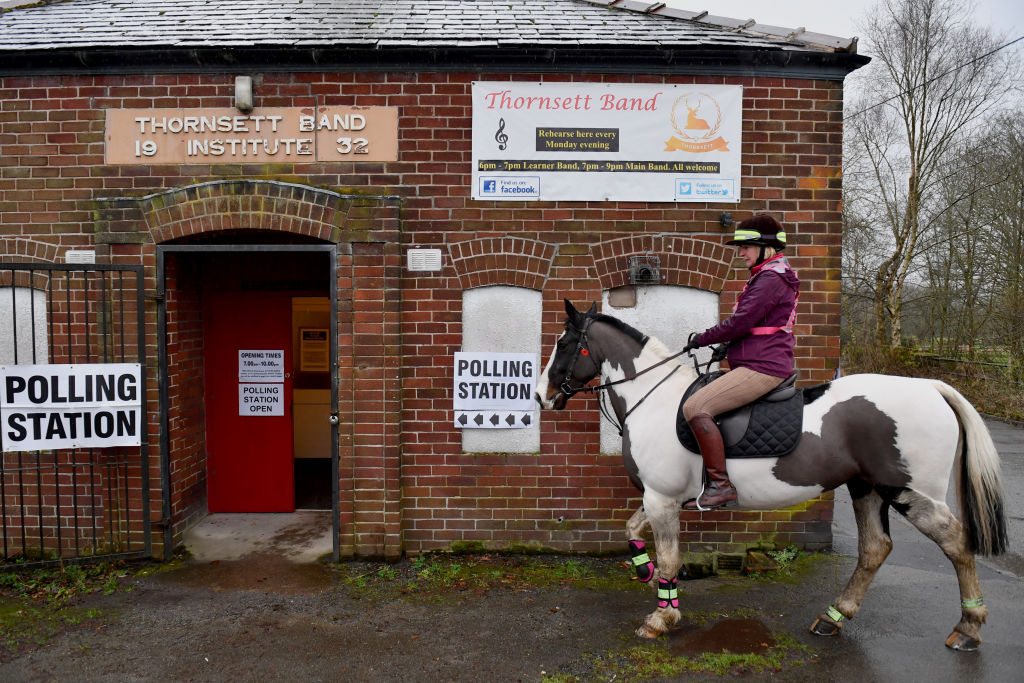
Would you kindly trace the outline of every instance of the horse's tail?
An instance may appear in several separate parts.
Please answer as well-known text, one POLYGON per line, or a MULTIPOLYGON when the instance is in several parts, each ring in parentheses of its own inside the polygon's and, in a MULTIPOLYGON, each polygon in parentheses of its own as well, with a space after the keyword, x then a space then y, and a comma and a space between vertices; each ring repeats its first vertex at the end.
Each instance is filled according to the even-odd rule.
POLYGON ((934 386, 956 414, 963 431, 963 448, 959 458, 961 468, 957 474, 957 495, 960 506, 960 517, 966 531, 968 544, 973 552, 984 555, 999 555, 1006 551, 1008 543, 1000 474, 999 456, 989 432, 977 410, 955 389, 940 381, 933 381, 934 386))

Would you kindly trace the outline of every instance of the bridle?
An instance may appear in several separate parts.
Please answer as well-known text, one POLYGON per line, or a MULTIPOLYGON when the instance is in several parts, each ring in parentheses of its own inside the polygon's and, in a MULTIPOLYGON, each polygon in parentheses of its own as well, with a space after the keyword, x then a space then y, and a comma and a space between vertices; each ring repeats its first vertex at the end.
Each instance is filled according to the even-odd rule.
POLYGON ((559 391, 568 399, 578 393, 583 392, 593 392, 598 389, 595 387, 588 387, 583 383, 577 388, 573 388, 569 383, 573 377, 573 373, 577 360, 582 356, 590 357, 590 352, 587 346, 587 331, 594 319, 588 315, 584 320, 582 327, 577 330, 579 334, 577 345, 562 383, 559 387, 559 391))
MULTIPOLYGON (((621 437, 623 430, 623 425, 630 414, 638 408, 649 396, 678 370, 680 366, 676 366, 641 398, 636 404, 625 413, 620 424, 607 407, 604 394, 600 393, 616 385, 632 381, 658 367, 682 355, 686 350, 678 352, 628 377, 594 386, 587 386, 583 384, 575 388, 570 385, 576 362, 582 356, 590 357, 587 339, 587 331, 595 319, 587 314, 581 327, 577 329, 579 336, 575 350, 564 379, 558 389, 567 399, 578 393, 599 393, 599 408, 603 416, 616 426, 621 437)), ((600 370, 596 363, 591 359, 600 374, 600 370)))

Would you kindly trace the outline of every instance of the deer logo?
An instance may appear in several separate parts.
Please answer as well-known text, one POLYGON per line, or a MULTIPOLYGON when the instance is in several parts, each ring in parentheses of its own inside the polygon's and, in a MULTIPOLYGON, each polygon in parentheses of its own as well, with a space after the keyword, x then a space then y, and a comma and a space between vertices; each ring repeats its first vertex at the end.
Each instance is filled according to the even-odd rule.
POLYGON ((703 102, 703 98, 699 98, 696 107, 690 107, 688 100, 684 100, 684 105, 688 111, 685 130, 710 130, 711 127, 704 119, 698 118, 697 114, 703 102))
POLYGON ((676 134, 666 141, 665 151, 683 151, 691 153, 728 152, 728 142, 717 135, 722 122, 722 112, 717 100, 706 92, 691 92, 683 93, 672 105, 671 122, 676 134), (681 126, 684 117, 685 108, 685 124, 681 126))

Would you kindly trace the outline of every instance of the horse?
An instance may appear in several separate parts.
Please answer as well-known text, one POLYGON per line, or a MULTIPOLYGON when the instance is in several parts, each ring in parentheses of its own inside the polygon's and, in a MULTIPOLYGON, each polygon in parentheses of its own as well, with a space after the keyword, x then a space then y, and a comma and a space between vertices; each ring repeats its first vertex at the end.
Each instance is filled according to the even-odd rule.
MULTIPOLYGON (((961 618, 944 644, 954 650, 974 650, 982 643, 979 631, 987 616, 974 556, 1005 553, 1007 540, 998 457, 993 441, 977 410, 954 388, 938 380, 864 374, 847 376, 803 390, 803 430, 796 450, 782 457, 729 459, 726 469, 738 493, 738 508, 754 510, 777 509, 809 500, 845 484, 851 494, 858 531, 858 565, 840 595, 812 624, 815 635, 839 635, 844 621, 854 617, 875 574, 894 546, 889 535, 889 508, 894 509, 941 548, 955 568, 960 590, 961 618), (960 512, 958 521, 944 501, 954 467, 960 512)), ((660 342, 612 316, 597 313, 596 303, 583 314, 566 299, 567 320, 538 382, 535 397, 543 409, 565 409, 568 399, 582 391, 598 392, 622 431, 622 459, 632 482, 642 491, 642 505, 625 524, 639 579, 653 586, 657 577, 659 603, 635 632, 643 638, 657 638, 680 620, 676 582, 682 562, 679 547, 679 513, 681 504, 701 494, 703 466, 699 453, 687 451, 675 430, 679 400, 699 373, 660 342), (642 540, 648 530, 653 536, 657 565, 644 553, 642 540), (585 386, 601 374, 607 381, 598 387, 585 386)))

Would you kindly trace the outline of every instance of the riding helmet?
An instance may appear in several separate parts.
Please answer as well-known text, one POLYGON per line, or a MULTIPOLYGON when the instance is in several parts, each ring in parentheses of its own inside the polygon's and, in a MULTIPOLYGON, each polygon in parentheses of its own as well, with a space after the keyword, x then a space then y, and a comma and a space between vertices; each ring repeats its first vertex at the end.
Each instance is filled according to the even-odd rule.
POLYGON ((725 244, 730 245, 741 245, 750 244, 762 246, 770 246, 780 251, 786 247, 786 234, 782 227, 772 216, 762 213, 753 216, 739 223, 734 232, 734 238, 725 244))

